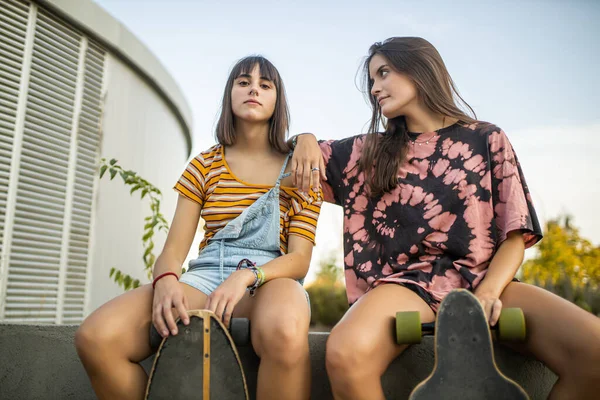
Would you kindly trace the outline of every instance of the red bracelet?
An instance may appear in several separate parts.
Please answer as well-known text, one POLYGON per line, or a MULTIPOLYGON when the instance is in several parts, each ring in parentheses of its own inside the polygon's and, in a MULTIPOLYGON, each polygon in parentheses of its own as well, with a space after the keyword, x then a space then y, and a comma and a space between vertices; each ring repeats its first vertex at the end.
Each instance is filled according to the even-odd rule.
POLYGON ((175 276, 178 281, 179 277, 176 273, 172 272, 167 272, 162 274, 161 274, 154 279, 152 285, 153 289, 154 289, 157 282, 157 281, 166 276, 171 275, 175 276))

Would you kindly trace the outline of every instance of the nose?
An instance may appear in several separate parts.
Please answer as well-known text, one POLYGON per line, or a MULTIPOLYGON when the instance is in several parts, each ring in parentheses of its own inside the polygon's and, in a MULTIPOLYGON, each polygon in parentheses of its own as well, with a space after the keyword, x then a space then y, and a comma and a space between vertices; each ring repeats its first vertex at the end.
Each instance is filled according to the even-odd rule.
POLYGON ((376 82, 374 82, 372 88, 371 87, 371 92, 372 96, 377 97, 381 91, 380 87, 379 86, 376 82))
POLYGON ((251 84, 253 85, 250 86, 250 90, 249 94, 252 95, 257 95, 259 94, 258 85, 251 84))

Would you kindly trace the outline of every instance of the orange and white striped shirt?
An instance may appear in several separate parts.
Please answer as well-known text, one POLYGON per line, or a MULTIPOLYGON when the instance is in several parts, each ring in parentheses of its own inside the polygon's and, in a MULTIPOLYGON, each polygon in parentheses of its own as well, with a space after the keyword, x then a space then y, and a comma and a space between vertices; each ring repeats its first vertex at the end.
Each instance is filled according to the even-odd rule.
MULTIPOLYGON (((192 159, 176 184, 173 188, 187 198, 198 203, 202 206, 201 215, 206 222, 204 228, 205 234, 200 246, 200 250, 206 245, 208 240, 212 237, 223 227, 238 216, 261 196, 274 186, 249 184, 240 180, 231 172, 223 155, 223 147, 219 143, 192 159)), ((288 235, 297 235, 311 241, 314 245, 317 222, 322 203, 322 194, 311 191, 305 196, 296 188, 280 186, 280 235, 281 251, 287 254, 288 235)))

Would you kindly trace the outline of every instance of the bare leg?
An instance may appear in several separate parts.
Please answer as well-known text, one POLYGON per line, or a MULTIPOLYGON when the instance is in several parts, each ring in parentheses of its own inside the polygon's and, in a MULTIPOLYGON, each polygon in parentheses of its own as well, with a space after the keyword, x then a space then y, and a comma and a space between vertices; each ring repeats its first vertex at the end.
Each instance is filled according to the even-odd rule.
POLYGON ((399 311, 419 311, 423 322, 432 322, 435 318, 433 311, 416 293, 402 286, 393 284, 387 284, 376 287, 360 298, 333 329, 328 339, 326 353, 326 366, 335 399, 385 399, 381 383, 381 377, 389 365, 407 346, 400 346, 395 343, 394 328, 395 314, 399 311))
POLYGON ((523 309, 527 324, 527 342, 521 348, 545 363, 559 378, 550 395, 549 399, 597 399, 600 392, 600 319, 569 302, 543 289, 523 283, 511 282, 500 297, 504 307, 519 307, 523 309))
MULTIPOLYGON (((152 354, 149 343, 149 334, 153 296, 153 290, 149 284, 125 293, 110 301, 92 313, 79 328, 75 336, 76 349, 89 376, 96 395, 101 399, 143 399, 147 382, 147 375, 139 363, 152 354)), ((191 309, 200 308, 205 304, 206 295, 190 286, 181 283, 191 309)))
POLYGON ((247 299, 251 306, 250 312, 252 323, 252 343, 255 351, 261 360, 258 373, 257 394, 257 399, 261 400, 270 399, 308 399, 310 395, 310 363, 308 342, 309 316, 309 308, 305 292, 299 283, 291 279, 283 278, 269 281, 258 290, 255 297, 247 299))

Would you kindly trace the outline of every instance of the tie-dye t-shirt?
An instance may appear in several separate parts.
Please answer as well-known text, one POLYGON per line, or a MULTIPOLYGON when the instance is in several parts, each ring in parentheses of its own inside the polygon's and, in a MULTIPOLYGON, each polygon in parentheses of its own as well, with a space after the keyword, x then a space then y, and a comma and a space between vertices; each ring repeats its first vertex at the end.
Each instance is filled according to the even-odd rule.
POLYGON ((521 230, 528 248, 541 239, 542 234, 518 160, 508 139, 501 129, 489 123, 478 122, 470 125, 457 123, 433 133, 424 133, 415 138, 417 143, 410 142, 407 157, 398 174, 399 185, 392 191, 383 195, 370 198, 366 193, 363 173, 357 174, 357 162, 360 157, 365 135, 360 135, 336 141, 324 141, 320 144, 326 166, 327 181, 322 185, 326 200, 344 208, 344 255, 346 284, 349 303, 353 303, 371 288, 383 283, 399 283, 414 290, 435 310, 445 295, 454 288, 474 289, 484 277, 493 255, 510 231, 521 230))

